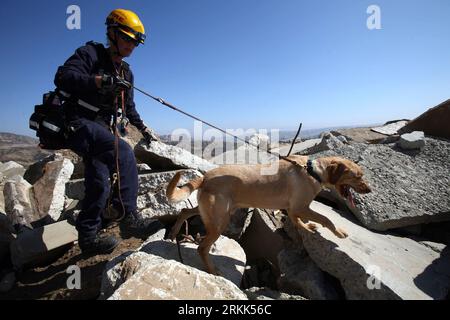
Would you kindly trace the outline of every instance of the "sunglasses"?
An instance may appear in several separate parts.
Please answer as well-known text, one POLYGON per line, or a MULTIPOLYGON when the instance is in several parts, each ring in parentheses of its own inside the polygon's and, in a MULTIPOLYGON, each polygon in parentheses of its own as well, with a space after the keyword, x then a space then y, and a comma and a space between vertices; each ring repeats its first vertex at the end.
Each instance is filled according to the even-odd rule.
POLYGON ((132 42, 136 47, 139 46, 140 42, 140 41, 134 39, 124 33, 120 32, 118 32, 119 35, 121 39, 125 41, 126 42, 132 42))

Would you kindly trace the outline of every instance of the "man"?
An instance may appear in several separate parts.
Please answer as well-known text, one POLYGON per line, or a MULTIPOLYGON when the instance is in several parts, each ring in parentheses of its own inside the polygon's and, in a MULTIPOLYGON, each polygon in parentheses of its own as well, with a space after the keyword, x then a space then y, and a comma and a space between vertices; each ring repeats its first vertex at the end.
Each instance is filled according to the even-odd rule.
POLYGON ((90 42, 79 48, 57 71, 54 82, 60 91, 71 94, 71 99, 64 106, 69 125, 68 146, 82 157, 85 165, 85 196, 82 209, 77 220, 76 226, 79 234, 79 246, 83 252, 100 254, 112 252, 119 242, 114 236, 101 236, 97 233, 101 230, 103 216, 113 214, 131 221, 136 214, 136 206, 138 183, 138 177, 134 153, 130 146, 119 137, 119 132, 124 134, 128 121, 141 132, 148 144, 155 138, 151 130, 146 127, 135 108, 132 89, 133 75, 127 63, 122 59, 130 56, 135 48, 145 42, 145 29, 138 16, 132 11, 121 9, 111 11, 106 21, 108 45, 107 49, 101 44, 90 42))

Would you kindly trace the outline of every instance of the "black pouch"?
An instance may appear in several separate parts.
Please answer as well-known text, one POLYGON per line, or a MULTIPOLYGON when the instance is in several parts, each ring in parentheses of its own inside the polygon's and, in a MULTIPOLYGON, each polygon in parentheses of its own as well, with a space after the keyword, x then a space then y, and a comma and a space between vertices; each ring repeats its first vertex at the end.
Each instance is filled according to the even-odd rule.
POLYGON ((67 132, 66 119, 65 120, 64 105, 62 99, 57 92, 53 91, 43 95, 43 105, 36 105, 34 111, 29 120, 30 129, 35 130, 40 142, 39 146, 43 149, 52 150, 66 149, 67 132))

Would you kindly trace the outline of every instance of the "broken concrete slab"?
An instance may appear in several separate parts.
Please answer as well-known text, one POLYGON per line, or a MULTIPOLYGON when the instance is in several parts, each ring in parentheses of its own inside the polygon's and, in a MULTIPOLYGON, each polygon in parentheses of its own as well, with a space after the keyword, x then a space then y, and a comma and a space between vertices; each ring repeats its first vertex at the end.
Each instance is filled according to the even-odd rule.
POLYGON ((310 148, 304 150, 301 154, 313 154, 325 151, 330 150, 338 149, 345 145, 342 141, 331 133, 329 132, 324 132, 326 133, 322 134, 321 141, 317 144, 313 146, 310 148))
MULTIPOLYGON (((107 263, 104 270, 102 280, 99 299, 104 300, 111 296, 117 288, 130 278, 145 262, 151 259, 151 256, 144 252, 139 252, 141 247, 134 251, 128 251, 114 258, 107 263)), ((156 241, 163 240, 165 234, 163 230, 159 230, 148 238, 147 241, 156 241)))
POLYGON ((197 156, 179 147, 165 144, 159 141, 153 141, 149 146, 142 142, 137 144, 134 150, 136 157, 141 162, 148 164, 153 169, 169 170, 186 169, 194 169, 204 173, 209 170, 216 168, 217 166, 212 163, 197 156))
POLYGON ((320 270, 307 254, 301 254, 300 250, 292 249, 283 249, 278 256, 278 266, 279 264, 281 274, 278 283, 278 290, 291 294, 300 295, 309 299, 318 300, 335 300, 339 299, 339 296, 333 285, 326 277, 322 270, 320 270))
MULTIPOLYGON (((322 140, 323 139, 311 139, 295 144, 294 145, 292 149, 291 154, 292 155, 294 155, 311 148, 319 144, 322 140)), ((279 148, 277 148, 271 149, 271 152, 285 156, 287 155, 291 147, 290 145, 286 145, 288 146, 283 146, 279 148)))
MULTIPOLYGON (((140 174, 138 177, 139 185, 137 203, 139 214, 138 219, 138 223, 144 227, 150 223, 154 219, 158 219, 164 222, 173 222, 179 213, 183 208, 193 207, 197 207, 197 194, 196 190, 187 200, 176 204, 169 203, 165 194, 168 183, 178 171, 167 171, 163 172, 140 174)), ((84 196, 84 179, 70 180, 66 185, 66 196, 71 199, 83 200, 84 196)), ((187 169, 185 169, 181 179, 179 183, 180 185, 184 184, 193 179, 202 175, 199 171, 187 169)))
POLYGON ((30 264, 35 265, 53 257, 53 256, 58 249, 64 249, 78 239, 78 233, 74 226, 71 225, 65 221, 60 221, 43 227, 31 230, 28 230, 18 234, 16 239, 11 242, 11 260, 15 270, 19 270, 30 264))
POLYGON ((386 135, 378 133, 373 131, 369 128, 365 127, 366 128, 356 128, 344 129, 332 130, 331 132, 335 137, 342 136, 346 136, 347 140, 353 143, 378 143, 386 138, 386 135))
POLYGON ((428 136, 439 137, 447 139, 450 139, 450 99, 445 101, 437 106, 428 110, 427 111, 411 121, 401 129, 399 131, 400 135, 401 134, 407 133, 415 131, 422 131, 428 136))
POLYGON ((357 162, 363 169, 365 178, 373 191, 365 195, 354 194, 356 208, 348 207, 360 221, 368 228, 381 231, 425 223, 445 221, 450 220, 450 162, 450 142, 437 139, 425 138, 426 144, 422 151, 418 154, 409 155, 407 152, 398 150, 392 145, 375 145, 359 144, 347 145, 342 148, 313 155, 310 158, 330 156, 340 156, 357 162))
POLYGON ((8 162, 0 164, 0 183, 2 183, 10 178, 17 175, 22 176, 25 172, 25 168, 21 165, 13 161, 8 161, 8 162))
POLYGON ((63 149, 55 152, 55 153, 48 156, 30 165, 25 172, 24 177, 29 183, 33 185, 40 179, 41 179, 45 172, 47 163, 55 161, 62 161, 66 159, 70 160, 74 166, 73 172, 71 178, 72 179, 78 179, 84 177, 84 165, 82 159, 76 154, 72 151, 67 149, 63 149))
POLYGON ((421 150, 425 145, 425 139, 424 132, 417 131, 413 131, 415 132, 404 134, 400 136, 400 139, 396 145, 405 150, 414 150, 418 149, 421 150))
MULTIPOLYGON (((154 173, 139 175, 139 187, 137 203, 139 214, 138 216, 139 224, 146 225, 154 219, 158 219, 164 222, 173 222, 183 208, 197 207, 197 191, 194 191, 187 200, 177 203, 169 203, 166 194, 167 185, 178 171, 167 171, 165 172, 154 173)), ((193 179, 202 175, 199 171, 193 170, 182 170, 183 172, 179 185, 182 185, 193 179)))
MULTIPOLYGON (((247 300, 246 295, 233 283, 221 277, 215 276, 185 265, 173 260, 167 260, 156 255, 137 252, 127 257, 124 262, 114 267, 121 270, 116 272, 127 278, 109 297, 109 293, 103 292, 101 296, 113 300, 165 300, 169 299, 196 300, 209 300, 213 299, 234 300, 247 300)), ((108 281, 108 273, 111 269, 104 274, 101 288, 106 287, 102 284, 108 281)))
POLYGON ((23 176, 25 169, 23 166, 13 161, 9 161, 5 163, 0 163, 0 212, 5 212, 5 202, 3 192, 4 186, 7 180, 11 179, 12 178, 17 175, 18 176, 23 176))
MULTIPOLYGON (((103 275, 100 298, 105 299, 109 297, 135 274, 141 270, 146 268, 150 265, 157 264, 165 265, 164 271, 160 271, 158 277, 165 275, 169 278, 179 278, 171 270, 180 263, 174 260, 179 260, 176 244, 170 241, 163 240, 165 234, 164 230, 160 230, 147 239, 135 252, 127 252, 119 256, 108 262, 103 275)), ((212 252, 212 259, 219 269, 236 280, 243 274, 233 271, 232 264, 242 264, 242 270, 245 264, 245 255, 236 243, 232 240, 221 237, 218 242, 217 252, 212 252), (239 262, 233 258, 242 259, 243 254, 244 261, 239 262)), ((203 269, 203 265, 199 259, 198 254, 194 247, 182 243, 181 254, 186 264, 183 268, 189 268, 191 274, 197 275, 202 278, 206 273, 197 269, 203 269)), ((177 289, 171 285, 163 290, 170 294, 175 293, 177 289)), ((211 296, 206 293, 201 294, 206 298, 216 299, 220 293, 215 293, 211 296)), ((221 277, 212 276, 215 278, 221 278, 221 283, 226 280, 221 277)), ((213 291, 220 290, 219 287, 213 291)))
MULTIPOLYGON (((236 285, 239 286, 241 282, 246 262, 246 254, 239 244, 233 240, 221 235, 211 248, 210 253, 210 258, 223 278, 224 277, 236 285)), ((149 239, 140 247, 139 251, 159 256, 165 259, 169 259, 180 261, 180 258, 177 245, 175 242, 168 240, 159 240, 149 239)), ((183 263, 199 270, 204 270, 204 265, 197 251, 197 245, 189 242, 184 242, 180 244, 180 250, 183 261, 183 263)))
POLYGON ((382 233, 375 233, 362 227, 343 217, 337 212, 329 207, 314 201, 310 208, 328 217, 337 227, 345 229, 350 237, 343 239, 337 238, 332 232, 320 226, 315 234, 300 230, 307 253, 321 269, 339 279, 348 299, 399 299, 410 300, 433 299, 445 299, 449 291, 450 285, 450 255, 447 247, 439 253, 420 243, 410 239, 382 233))
POLYGON ((390 136, 393 135, 397 135, 399 130, 405 126, 409 121, 410 120, 400 120, 396 121, 391 121, 382 126, 373 128, 371 128, 372 131, 386 135, 390 136))
POLYGON ((25 226, 31 229, 32 227, 32 223, 44 218, 34 211, 32 200, 34 201, 32 194, 32 187, 22 176, 16 176, 5 183, 3 192, 5 200, 5 209, 7 216, 13 227, 18 228, 21 226, 25 226))
POLYGON ((63 158, 64 159, 47 162, 45 166, 44 174, 33 186, 34 196, 36 203, 36 209, 41 217, 42 216, 49 215, 53 221, 57 221, 60 217, 62 211, 64 207, 64 203, 65 187, 73 172, 74 166, 70 160, 63 158))

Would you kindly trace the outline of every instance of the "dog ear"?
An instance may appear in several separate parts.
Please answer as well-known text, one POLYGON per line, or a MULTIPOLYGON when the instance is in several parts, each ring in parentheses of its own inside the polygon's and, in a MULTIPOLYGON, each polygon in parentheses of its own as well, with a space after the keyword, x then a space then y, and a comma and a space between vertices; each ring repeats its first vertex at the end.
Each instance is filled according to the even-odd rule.
POLYGON ((335 162, 328 166, 327 170, 328 172, 328 177, 329 183, 334 185, 335 184, 337 183, 345 171, 346 170, 346 166, 344 164, 335 162))

